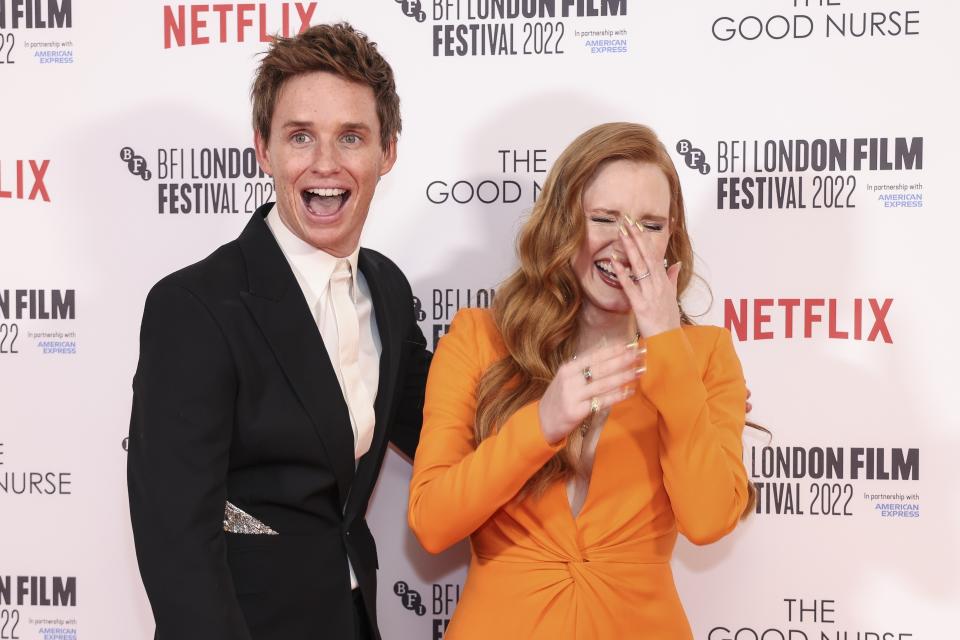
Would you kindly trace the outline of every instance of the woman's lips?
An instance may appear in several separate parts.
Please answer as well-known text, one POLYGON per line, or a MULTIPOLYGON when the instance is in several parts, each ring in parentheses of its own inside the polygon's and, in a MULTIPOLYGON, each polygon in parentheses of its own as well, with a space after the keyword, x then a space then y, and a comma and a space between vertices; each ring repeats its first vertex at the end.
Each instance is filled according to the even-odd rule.
POLYGON ((616 276, 612 271, 612 267, 608 269, 604 267, 602 262, 595 262, 594 265, 597 272, 601 280, 610 287, 618 289, 623 289, 616 276))

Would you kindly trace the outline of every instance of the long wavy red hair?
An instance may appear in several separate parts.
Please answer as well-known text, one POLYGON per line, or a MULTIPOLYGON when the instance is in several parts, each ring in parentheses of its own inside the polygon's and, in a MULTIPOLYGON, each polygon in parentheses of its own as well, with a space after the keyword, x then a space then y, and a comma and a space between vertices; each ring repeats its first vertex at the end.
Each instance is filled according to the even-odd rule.
MULTIPOLYGON (((678 281, 678 297, 686 290, 693 276, 694 256, 686 226, 683 200, 678 174, 669 154, 651 129, 639 124, 618 122, 599 125, 578 136, 559 156, 549 173, 532 212, 520 231, 517 242, 519 268, 499 287, 493 306, 494 319, 509 354, 486 371, 479 381, 475 436, 477 444, 496 432, 509 416, 525 405, 541 398, 560 365, 574 356, 583 295, 571 262, 583 242, 586 227, 581 204, 584 187, 603 162, 619 158, 659 166, 668 180, 671 194, 670 215, 671 233, 666 252, 668 263, 683 262, 678 281)), ((578 432, 573 433, 563 448, 529 479, 523 494, 540 495, 554 481, 567 478, 577 471, 578 432)), ((755 493, 750 485, 750 503, 744 513, 753 508, 755 493)), ((681 307, 681 322, 693 323, 681 307)))

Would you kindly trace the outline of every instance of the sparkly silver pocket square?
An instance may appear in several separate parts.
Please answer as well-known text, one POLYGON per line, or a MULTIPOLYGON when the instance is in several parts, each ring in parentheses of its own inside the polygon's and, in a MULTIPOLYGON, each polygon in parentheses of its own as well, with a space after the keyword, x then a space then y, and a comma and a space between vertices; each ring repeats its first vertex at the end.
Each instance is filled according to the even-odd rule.
POLYGON ((228 501, 227 500, 225 507, 224 519, 223 524, 225 532, 240 534, 278 535, 278 533, 265 524, 228 501))

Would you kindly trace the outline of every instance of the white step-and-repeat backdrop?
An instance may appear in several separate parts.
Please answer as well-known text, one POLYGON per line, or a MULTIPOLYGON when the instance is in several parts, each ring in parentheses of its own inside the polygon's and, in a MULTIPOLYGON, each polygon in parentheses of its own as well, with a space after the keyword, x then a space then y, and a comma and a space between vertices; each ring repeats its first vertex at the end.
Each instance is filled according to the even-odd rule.
MULTIPOLYGON (((201 3, 0 0, 0 640, 114 640, 152 637, 152 620, 135 563, 126 501, 125 446, 142 303, 152 282, 234 238, 274 188, 253 160, 248 93, 257 56, 272 33, 292 34, 309 24, 347 19, 376 40, 397 73, 404 123, 397 166, 380 184, 362 243, 394 257, 412 281, 421 325, 433 345, 462 306, 487 306, 514 262, 513 239, 553 160, 576 134, 602 121, 629 120, 650 124, 672 151, 681 174, 699 272, 710 285, 695 288, 687 307, 732 330, 756 402, 753 418, 773 430, 773 441, 746 434, 745 464, 759 491, 758 511, 728 538, 703 549, 681 541, 673 561, 679 589, 698 640, 883 640, 956 638, 960 603, 960 421, 957 411, 959 221, 956 214, 960 8, 953 2, 926 0, 490 0, 201 3)), ((436 558, 422 551, 404 523, 410 465, 390 453, 369 515, 380 552, 379 615, 387 639, 440 639, 457 602, 469 548, 464 544, 436 558)))

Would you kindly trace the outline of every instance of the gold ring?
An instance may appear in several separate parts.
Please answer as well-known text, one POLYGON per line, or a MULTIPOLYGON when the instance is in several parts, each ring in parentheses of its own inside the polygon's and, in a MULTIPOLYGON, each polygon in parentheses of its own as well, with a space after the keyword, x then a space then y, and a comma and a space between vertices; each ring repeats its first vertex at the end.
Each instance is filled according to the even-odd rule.
POLYGON ((599 411, 600 407, 600 403, 599 398, 595 396, 591 398, 590 409, 590 415, 593 416, 599 411))
POLYGON ((582 369, 582 374, 587 384, 591 383, 593 376, 591 367, 589 365, 582 369))

